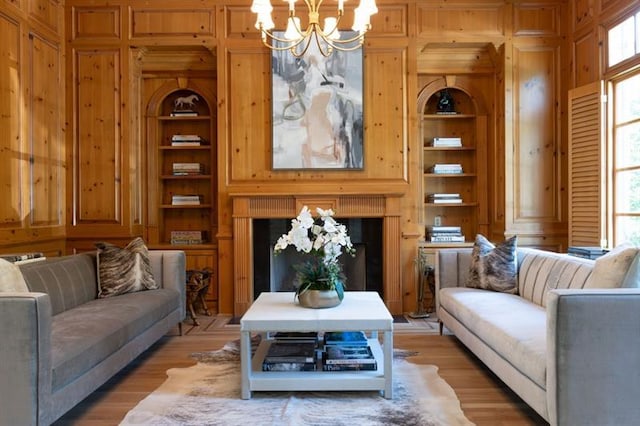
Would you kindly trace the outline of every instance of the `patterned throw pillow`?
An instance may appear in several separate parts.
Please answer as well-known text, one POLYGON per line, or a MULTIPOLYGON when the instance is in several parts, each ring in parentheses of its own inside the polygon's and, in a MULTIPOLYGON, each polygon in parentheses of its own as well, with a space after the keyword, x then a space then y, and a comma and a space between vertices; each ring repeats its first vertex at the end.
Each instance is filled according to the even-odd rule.
POLYGON ((517 294, 517 236, 513 236, 496 246, 490 242, 483 236, 478 233, 474 244, 468 278, 466 284, 467 287, 483 289, 513 294, 517 294))
POLYGON ((112 244, 104 242, 96 243, 97 251, 98 285, 98 298, 104 298, 127 293, 158 288, 153 276, 147 247, 139 236, 129 243, 124 249, 112 244))

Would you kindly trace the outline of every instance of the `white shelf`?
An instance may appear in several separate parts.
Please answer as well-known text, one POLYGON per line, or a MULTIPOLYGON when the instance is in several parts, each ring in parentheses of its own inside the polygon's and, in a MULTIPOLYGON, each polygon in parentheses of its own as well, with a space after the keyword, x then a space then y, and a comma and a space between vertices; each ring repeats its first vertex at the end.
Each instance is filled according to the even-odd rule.
POLYGON ((263 339, 252 360, 251 390, 259 391, 270 390, 326 391, 339 389, 344 390, 379 390, 385 386, 384 359, 381 345, 377 339, 372 338, 367 340, 377 362, 377 370, 343 371, 322 371, 322 360, 317 361, 317 371, 272 371, 266 372, 262 371, 262 362, 273 340, 263 339))

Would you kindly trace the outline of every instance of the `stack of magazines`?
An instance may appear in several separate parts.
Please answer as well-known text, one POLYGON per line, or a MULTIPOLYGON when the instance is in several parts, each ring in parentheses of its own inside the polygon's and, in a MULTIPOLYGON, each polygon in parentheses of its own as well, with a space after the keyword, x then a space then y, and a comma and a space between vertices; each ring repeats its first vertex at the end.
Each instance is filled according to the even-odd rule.
POLYGON ((452 163, 437 163, 430 168, 430 172, 434 174, 463 174, 463 169, 461 164, 456 163, 450 164, 452 163))
POLYGON ((465 242, 465 238, 463 234, 460 226, 426 226, 426 241, 432 243, 461 243, 465 242))
POLYGON ((315 371, 317 362, 316 350, 317 348, 317 333, 299 333, 295 332, 289 333, 285 333, 281 332, 274 335, 274 340, 270 345, 262 364, 262 371, 315 371))
POLYGON ((436 147, 462 147, 462 142, 460 137, 434 137, 432 141, 431 146, 436 147))
POLYGON ((344 331, 342 332, 327 332, 324 336, 324 349, 322 357, 322 367, 323 371, 340 371, 377 370, 377 363, 370 347, 365 333, 361 331, 344 331))
POLYGON ((428 194, 426 201, 432 204, 452 204, 456 203, 461 204, 462 200, 460 193, 434 193, 432 194, 428 194))

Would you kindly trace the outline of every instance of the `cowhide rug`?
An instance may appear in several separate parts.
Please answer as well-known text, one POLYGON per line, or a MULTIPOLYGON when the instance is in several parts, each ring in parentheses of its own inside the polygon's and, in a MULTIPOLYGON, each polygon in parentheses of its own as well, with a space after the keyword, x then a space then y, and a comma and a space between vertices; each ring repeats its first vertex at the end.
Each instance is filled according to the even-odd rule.
POLYGON ((253 392, 252 399, 243 401, 240 397, 240 363, 238 342, 234 340, 218 351, 191 354, 199 363, 191 367, 170 369, 167 373, 168 378, 159 388, 143 400, 126 415, 120 425, 126 425, 251 426, 364 426, 425 426, 440 425, 444 426, 473 425, 465 417, 453 389, 439 377, 435 366, 413 364, 405 359, 413 354, 399 349, 394 351, 393 376, 394 397, 389 401, 376 392, 354 391, 319 392, 253 392))

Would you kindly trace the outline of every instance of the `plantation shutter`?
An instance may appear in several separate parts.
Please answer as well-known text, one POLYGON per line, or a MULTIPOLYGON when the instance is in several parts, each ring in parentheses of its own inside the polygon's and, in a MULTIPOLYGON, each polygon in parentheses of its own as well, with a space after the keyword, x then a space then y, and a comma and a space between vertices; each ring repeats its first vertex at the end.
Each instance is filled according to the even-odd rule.
POLYGON ((606 157, 604 132, 605 124, 604 86, 603 82, 596 82, 569 91, 569 195, 568 204, 569 226, 568 246, 594 246, 599 247, 606 238, 606 201, 605 197, 606 183, 606 157))

